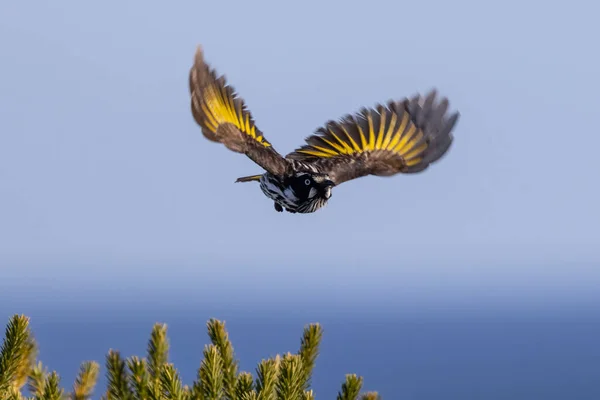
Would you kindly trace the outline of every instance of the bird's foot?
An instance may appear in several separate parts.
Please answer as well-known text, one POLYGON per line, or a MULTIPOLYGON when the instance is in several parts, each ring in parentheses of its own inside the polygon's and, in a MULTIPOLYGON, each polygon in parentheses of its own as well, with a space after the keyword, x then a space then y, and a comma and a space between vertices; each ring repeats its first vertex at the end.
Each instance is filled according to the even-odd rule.
POLYGON ((276 211, 278 212, 282 212, 283 211, 283 207, 279 204, 280 203, 274 202, 274 206, 276 211))

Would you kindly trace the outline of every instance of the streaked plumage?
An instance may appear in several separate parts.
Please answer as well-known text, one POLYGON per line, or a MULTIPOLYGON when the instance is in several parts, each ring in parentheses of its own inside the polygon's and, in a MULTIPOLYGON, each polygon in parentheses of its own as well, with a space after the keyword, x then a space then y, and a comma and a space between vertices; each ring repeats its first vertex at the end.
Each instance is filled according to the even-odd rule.
POLYGON ((202 51, 199 46, 189 76, 192 114, 206 139, 224 144, 230 150, 244 154, 265 170, 263 174, 238 178, 237 182, 259 182, 262 192, 274 201, 276 210, 303 213, 313 212, 324 206, 331 196, 331 188, 347 181, 368 175, 391 176, 400 173, 411 174, 420 172, 446 154, 453 140, 452 132, 460 113, 447 114, 449 102, 446 97, 437 102, 435 89, 424 96, 418 95, 398 101, 389 101, 386 105, 379 104, 372 108, 363 108, 357 113, 347 115, 337 121, 329 121, 312 135, 306 138, 306 143, 284 157, 276 151, 256 125, 244 102, 227 83, 224 76, 219 76, 204 60, 202 51))

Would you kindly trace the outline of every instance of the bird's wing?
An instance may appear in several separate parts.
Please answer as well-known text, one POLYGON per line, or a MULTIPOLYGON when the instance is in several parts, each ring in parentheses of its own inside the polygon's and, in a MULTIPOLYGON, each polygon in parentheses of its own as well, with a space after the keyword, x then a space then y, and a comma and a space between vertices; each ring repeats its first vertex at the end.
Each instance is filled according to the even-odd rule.
POLYGON ((256 126, 253 119, 242 98, 239 97, 232 86, 228 85, 224 76, 217 77, 217 72, 204 61, 202 49, 198 47, 193 65, 189 74, 189 88, 191 99, 191 110, 194 120, 200 125, 203 135, 211 141, 223 143, 228 149, 246 155, 265 170, 275 175, 283 175, 289 162, 285 159, 275 150, 256 126))
POLYGON ((288 154, 286 158, 309 163, 317 168, 320 172, 328 173, 331 179, 338 185, 346 181, 369 175, 390 176, 399 173, 416 173, 422 171, 445 154, 453 141, 452 131, 459 117, 459 112, 449 115, 447 112, 449 103, 447 98, 436 101, 436 91, 432 90, 425 96, 418 95, 396 102, 392 102, 369 109, 364 108, 354 115, 347 115, 339 121, 330 121, 306 139, 307 144, 288 154))

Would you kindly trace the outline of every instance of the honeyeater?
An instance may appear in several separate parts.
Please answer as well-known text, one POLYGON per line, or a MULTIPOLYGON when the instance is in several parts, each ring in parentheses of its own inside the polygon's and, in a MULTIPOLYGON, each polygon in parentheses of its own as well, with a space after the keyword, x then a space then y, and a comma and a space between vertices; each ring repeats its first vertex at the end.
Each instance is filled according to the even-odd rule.
POLYGON ((379 176, 391 176, 399 173, 412 174, 423 171, 446 154, 453 140, 452 131, 459 118, 459 112, 448 113, 449 102, 447 98, 437 99, 437 90, 433 89, 424 96, 420 94, 368 108, 364 107, 355 113, 346 115, 336 121, 330 120, 305 139, 306 143, 284 157, 276 151, 257 126, 244 101, 228 83, 223 75, 218 76, 216 72, 204 59, 202 48, 198 46, 189 75, 189 88, 191 100, 191 111, 204 136, 211 141, 221 143, 234 152, 244 154, 265 170, 265 173, 238 178, 236 182, 258 182, 263 193, 274 202, 275 209, 280 212, 284 209, 291 213, 312 213, 324 206, 331 199, 332 188, 350 180, 370 175, 379 176))

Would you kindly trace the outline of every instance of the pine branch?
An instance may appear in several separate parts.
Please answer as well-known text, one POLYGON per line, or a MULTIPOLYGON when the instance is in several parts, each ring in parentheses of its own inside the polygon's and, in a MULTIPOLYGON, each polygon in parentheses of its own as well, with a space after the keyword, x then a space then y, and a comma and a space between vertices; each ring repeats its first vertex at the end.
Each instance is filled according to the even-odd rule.
POLYGON ((308 390, 303 393, 303 395, 302 399, 305 400, 315 400, 313 390, 308 390))
MULTIPOLYGON (((192 387, 184 386, 176 368, 168 362, 169 343, 166 324, 155 324, 147 347, 148 359, 133 357, 125 361, 118 351, 110 350, 106 357, 108 387, 106 393, 101 396, 102 400, 308 400, 315 400, 314 392, 309 388, 323 333, 320 324, 311 324, 305 327, 298 354, 288 354, 261 361, 256 370, 257 376, 255 381, 249 372, 238 373, 239 362, 235 359, 233 348, 224 323, 212 318, 207 325, 208 333, 212 343, 204 348, 203 359, 192 387)), ((48 373, 41 362, 35 364, 37 345, 30 331, 28 317, 15 315, 9 320, 0 351, 0 400, 65 400, 64 390, 60 388, 60 378, 56 372, 48 373), (19 392, 25 382, 34 398, 28 399, 19 392)), ((95 361, 83 362, 68 399, 87 400, 92 396, 99 374, 99 366, 95 361)), ((381 400, 377 391, 360 394, 364 380, 356 375, 347 375, 336 400, 381 400)))
POLYGON ((277 396, 276 387, 279 374, 279 368, 282 360, 278 354, 275 358, 264 360, 262 360, 257 369, 256 391, 258 395, 257 398, 260 400, 276 400, 277 396))
POLYGON ((198 400, 204 400, 204 390, 201 383, 199 375, 198 378, 195 382, 194 380, 191 390, 191 399, 198 400))
POLYGON ((127 365, 130 372, 129 377, 129 382, 132 389, 132 398, 135 400, 144 400, 148 399, 149 393, 149 379, 148 368, 146 360, 135 356, 134 356, 127 360, 127 365))
POLYGON ((92 361, 88 361, 81 364, 80 370, 76 378, 71 396, 71 400, 88 400, 92 396, 98 377, 100 368, 98 363, 92 361))
POLYGON ((184 395, 185 399, 192 400, 197 400, 193 395, 192 389, 187 385, 184 385, 183 388, 184 395))
POLYGON ((238 400, 243 399, 253 392, 253 378, 251 374, 247 372, 241 372, 237 378, 235 390, 235 396, 234 398, 238 400))
POLYGON ((49 374, 45 382, 41 398, 41 400, 62 400, 64 395, 64 390, 60 388, 60 379, 57 373, 54 371, 50 374, 49 374))
POLYGON ((172 364, 165 364, 161 371, 160 379, 163 399, 168 400, 187 400, 179 374, 175 368, 172 364))
POLYGON ((297 354, 293 355, 289 353, 282 358, 279 375, 277 383, 277 394, 279 400, 299 400, 303 395, 303 387, 304 367, 302 357, 297 354))
POLYGON ((11 388, 7 393, 3 395, 2 399, 5 400, 25 400, 25 398, 21 393, 21 392, 16 390, 13 388, 11 388))
POLYGON ((323 332, 322 327, 318 324, 311 324, 304 328, 300 349, 298 354, 302 357, 303 364, 302 379, 302 386, 303 390, 307 390, 310 387, 312 374, 317 357, 318 357, 320 344, 322 339, 323 332))
POLYGON ((223 362, 219 352, 215 345, 211 345, 205 346, 204 352, 204 358, 199 370, 199 379, 203 393, 203 399, 208 400, 221 400, 224 393, 224 385, 223 362))
POLYGON ((45 382, 48 376, 48 372, 41 362, 38 362, 32 369, 29 374, 27 386, 29 392, 35 397, 42 397, 45 384, 45 382))
POLYGON ((381 396, 376 392, 367 392, 361 396, 361 400, 381 400, 381 396))
POLYGON ((23 315, 14 315, 9 321, 6 327, 4 340, 0 350, 0 396, 4 393, 8 393, 10 388, 20 389, 26 381, 26 378, 34 364, 35 356, 35 343, 29 329, 29 319, 23 315))
POLYGON ((238 362, 234 357, 234 350, 224 323, 215 319, 211 319, 207 324, 208 334, 213 344, 216 346, 220 353, 223 363, 224 382, 225 392, 225 397, 231 400, 235 399, 235 392, 238 367, 238 362))
POLYGON ((147 349, 149 380, 150 393, 152 398, 159 400, 160 398, 161 388, 160 377, 162 368, 168 361, 169 342, 167 336, 167 325, 156 323, 153 327, 147 349))
POLYGON ((106 362, 108 385, 108 391, 107 395, 108 399, 128 400, 132 398, 128 383, 128 375, 125 367, 125 363, 118 351, 110 350, 106 358, 106 362))
POLYGON ((346 375, 346 380, 342 385, 342 389, 337 396, 337 400, 357 400, 361 390, 363 383, 363 378, 359 377, 355 374, 346 375))
POLYGON ((258 396, 256 392, 257 391, 251 391, 246 393, 239 398, 239 400, 258 400, 258 396))
POLYGON ((20 392, 21 388, 27 383, 28 377, 35 365, 38 352, 38 348, 30 329, 27 328, 28 336, 23 347, 23 354, 20 360, 13 385, 14 389, 20 392))

